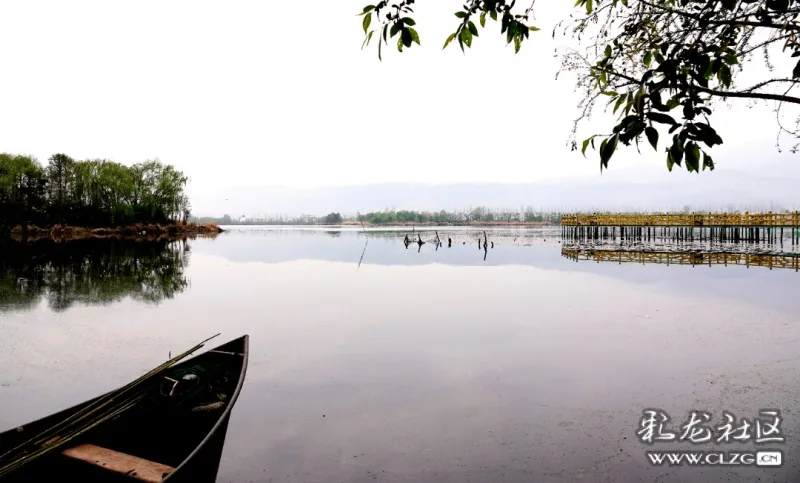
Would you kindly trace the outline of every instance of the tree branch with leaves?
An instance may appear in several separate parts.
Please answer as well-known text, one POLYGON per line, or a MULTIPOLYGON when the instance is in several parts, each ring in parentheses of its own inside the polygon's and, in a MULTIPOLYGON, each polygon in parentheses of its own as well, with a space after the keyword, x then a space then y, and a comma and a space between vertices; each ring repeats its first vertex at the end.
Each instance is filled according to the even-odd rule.
POLYGON ((417 23, 410 16, 413 12, 412 5, 415 0, 404 0, 394 3, 382 1, 376 5, 366 5, 358 16, 363 16, 362 27, 365 33, 365 38, 362 45, 362 49, 371 42, 374 32, 378 31, 378 57, 382 60, 382 44, 388 44, 389 38, 393 38, 399 34, 397 41, 397 48, 401 53, 404 47, 411 47, 413 41, 420 45, 419 36, 413 26, 417 23), (371 25, 377 25, 377 28, 370 30, 371 25), (375 24, 372 23, 375 18, 375 24))
MULTIPOLYGON (((800 82, 800 59, 790 72, 775 74, 771 59, 776 55, 792 58, 800 57, 800 0, 577 0, 574 6, 579 12, 556 26, 553 36, 559 31, 578 40, 581 48, 565 52, 559 73, 570 72, 577 75, 576 87, 583 95, 569 141, 574 151, 578 149, 577 132, 580 125, 589 119, 601 98, 616 117, 610 132, 591 135, 579 144, 584 156, 589 146, 599 151, 600 169, 607 169, 610 160, 619 147, 634 145, 639 150, 641 141, 647 141, 654 150, 663 152, 670 172, 676 164, 692 172, 715 168, 710 149, 724 142, 711 123, 716 100, 743 100, 773 103, 780 134, 790 134, 795 142, 791 152, 796 152, 800 135, 800 118, 794 118, 794 126, 786 126, 780 118, 784 105, 800 104, 800 97, 792 94, 800 82), (766 67, 766 78, 747 88, 737 88, 735 82, 737 76, 759 56, 766 67), (665 132, 672 137, 658 147, 665 132)), ((455 15, 459 20, 456 30, 445 39, 444 48, 455 40, 464 52, 478 35, 477 21, 484 28, 487 18, 501 22, 501 31, 517 53, 530 33, 540 29, 527 24, 534 4, 522 11, 515 10, 515 1, 493 0, 468 0, 455 15)), ((398 51, 419 42, 410 6, 415 0, 397 1, 364 7, 365 46, 369 43, 375 30, 368 31, 373 17, 382 22, 379 47, 398 34, 398 51)))
MULTIPOLYGON (((501 23, 501 33, 506 35, 507 44, 514 43, 516 53, 520 50, 522 42, 529 37, 529 33, 540 29, 526 24, 533 8, 533 4, 521 13, 514 13, 515 0, 509 3, 504 0, 470 0, 455 15, 460 21, 455 31, 449 35, 444 44, 445 49, 452 41, 457 40, 461 50, 471 47, 473 38, 480 35, 474 20, 476 15, 481 26, 485 28, 487 17, 501 23)), ((389 38, 400 35, 396 43, 398 51, 402 52, 404 47, 409 48, 414 42, 420 45, 419 35, 413 27, 416 23, 410 15, 414 13, 411 7, 415 0, 390 1, 384 0, 377 4, 365 6, 359 16, 363 16, 362 27, 366 36, 361 49, 370 44, 374 34, 378 31, 378 58, 382 60, 382 45, 388 45, 389 38), (379 27, 370 30, 376 22, 379 27)))

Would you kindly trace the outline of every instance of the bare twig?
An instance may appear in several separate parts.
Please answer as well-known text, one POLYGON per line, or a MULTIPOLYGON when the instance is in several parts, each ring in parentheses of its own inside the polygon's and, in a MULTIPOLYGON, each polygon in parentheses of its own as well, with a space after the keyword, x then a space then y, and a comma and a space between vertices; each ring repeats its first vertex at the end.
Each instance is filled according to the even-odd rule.
POLYGON ((357 216, 361 224, 363 232, 364 232, 365 239, 365 243, 357 268, 357 272, 359 269, 364 257, 369 239, 365 228, 359 212, 357 211, 357 216))

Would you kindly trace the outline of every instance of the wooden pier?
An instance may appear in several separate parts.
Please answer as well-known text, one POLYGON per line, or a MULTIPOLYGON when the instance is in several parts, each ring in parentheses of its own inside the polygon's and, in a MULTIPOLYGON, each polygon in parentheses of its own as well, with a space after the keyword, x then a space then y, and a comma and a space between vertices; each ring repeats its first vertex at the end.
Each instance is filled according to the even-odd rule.
POLYGON ((676 241, 718 241, 727 242, 778 243, 782 244, 786 236, 791 239, 791 245, 800 244, 800 212, 790 213, 756 213, 730 214, 726 213, 684 214, 581 214, 565 215, 561 217, 562 236, 567 239, 582 240, 604 240, 613 239, 642 241, 646 240, 669 239, 676 241))
POLYGON ((608 250, 595 250, 563 248, 561 254, 565 257, 575 261, 613 262, 619 264, 625 263, 706 266, 719 265, 732 265, 749 267, 753 266, 760 267, 791 269, 800 271, 800 254, 786 254, 782 255, 738 253, 704 253, 652 251, 608 250))

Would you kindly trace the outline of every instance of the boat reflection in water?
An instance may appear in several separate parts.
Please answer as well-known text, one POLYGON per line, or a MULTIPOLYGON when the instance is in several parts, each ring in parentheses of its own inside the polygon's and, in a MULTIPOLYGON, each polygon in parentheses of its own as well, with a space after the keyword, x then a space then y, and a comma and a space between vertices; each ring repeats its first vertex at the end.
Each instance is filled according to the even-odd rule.
POLYGON ((562 256, 577 262, 582 261, 625 263, 652 264, 705 266, 720 265, 726 266, 730 265, 750 267, 760 267, 790 269, 797 271, 800 267, 800 254, 794 253, 771 254, 712 252, 714 253, 646 250, 621 250, 575 247, 564 247, 561 252, 562 256))
POLYGON ((45 240, 26 242, 8 241, 0 242, 0 311, 32 309, 45 298, 52 311, 63 311, 74 305, 103 305, 129 297, 140 302, 156 304, 183 291, 189 285, 184 273, 187 265, 190 249, 186 240, 87 239, 64 242, 45 240))

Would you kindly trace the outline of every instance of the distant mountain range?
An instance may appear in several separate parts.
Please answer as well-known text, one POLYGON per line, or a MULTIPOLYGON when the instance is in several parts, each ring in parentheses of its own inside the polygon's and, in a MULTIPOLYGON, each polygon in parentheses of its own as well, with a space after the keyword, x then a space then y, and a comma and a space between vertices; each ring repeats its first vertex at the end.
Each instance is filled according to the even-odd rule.
POLYGON ((463 210, 480 206, 490 208, 516 210, 529 206, 559 211, 634 210, 680 210, 687 206, 694 210, 742 209, 759 210, 800 209, 800 160, 792 159, 780 162, 758 162, 758 172, 717 169, 713 172, 691 174, 678 167, 671 173, 663 167, 650 164, 633 168, 607 171, 602 175, 568 178, 527 183, 464 183, 452 184, 388 183, 306 189, 291 188, 283 186, 241 187, 192 198, 193 213, 198 216, 273 216, 277 214, 292 216, 306 214, 319 216, 332 212, 351 215, 394 208, 398 209, 439 211, 463 210))

